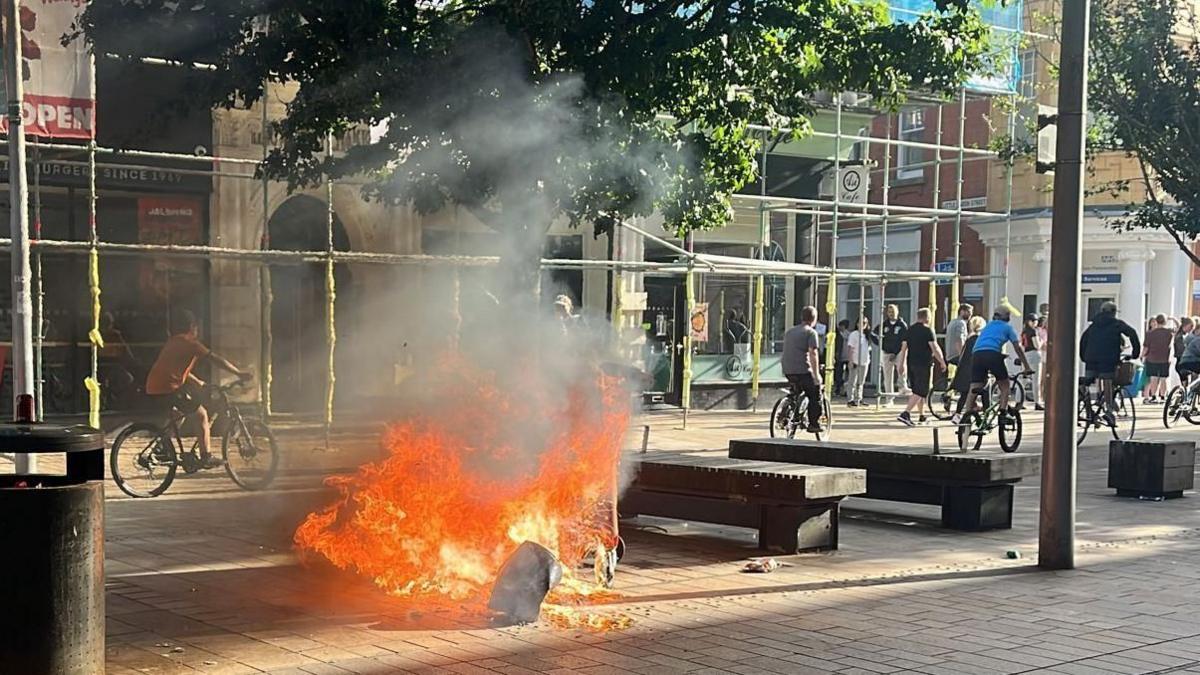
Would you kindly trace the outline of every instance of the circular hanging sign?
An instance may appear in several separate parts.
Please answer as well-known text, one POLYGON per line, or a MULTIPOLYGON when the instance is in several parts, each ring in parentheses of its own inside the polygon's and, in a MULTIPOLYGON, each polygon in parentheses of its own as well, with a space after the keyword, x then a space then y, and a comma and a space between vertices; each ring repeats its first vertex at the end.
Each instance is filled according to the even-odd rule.
POLYGON ((850 192, 855 192, 861 187, 862 178, 859 172, 855 170, 848 170, 843 173, 842 180, 842 186, 845 191, 850 192))

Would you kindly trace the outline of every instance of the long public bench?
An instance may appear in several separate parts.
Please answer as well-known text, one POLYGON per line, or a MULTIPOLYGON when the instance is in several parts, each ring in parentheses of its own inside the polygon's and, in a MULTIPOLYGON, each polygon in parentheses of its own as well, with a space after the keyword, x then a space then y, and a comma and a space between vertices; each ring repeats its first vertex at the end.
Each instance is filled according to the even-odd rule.
POLYGON ((976 453, 935 454, 932 450, 914 447, 899 447, 777 439, 731 440, 728 455, 735 459, 866 470, 866 498, 941 506, 942 527, 968 531, 1011 528, 1012 520, 1014 485, 1026 477, 1037 475, 1040 470, 1040 455, 1025 453, 1000 454, 976 453))
POLYGON ((675 453, 651 453, 628 456, 635 479, 619 500, 619 511, 622 517, 648 515, 758 529, 759 548, 777 548, 789 553, 836 549, 838 545, 838 522, 839 504, 846 496, 863 493, 866 488, 866 473, 860 470, 794 465, 675 453))

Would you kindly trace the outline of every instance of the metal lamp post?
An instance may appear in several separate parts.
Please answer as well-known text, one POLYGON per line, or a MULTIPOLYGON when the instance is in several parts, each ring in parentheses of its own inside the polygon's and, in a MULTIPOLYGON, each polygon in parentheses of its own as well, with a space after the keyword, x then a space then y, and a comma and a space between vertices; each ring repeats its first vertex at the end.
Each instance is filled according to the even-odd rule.
POLYGON ((1049 380, 1046 421, 1044 432, 1039 539, 1039 566, 1044 569, 1070 569, 1074 567, 1076 456, 1076 428, 1078 339, 1083 209, 1083 169, 1085 142, 1089 0, 1065 0, 1063 5, 1061 57, 1058 103, 1057 167, 1055 171, 1051 244, 1050 316, 1048 326, 1049 380))

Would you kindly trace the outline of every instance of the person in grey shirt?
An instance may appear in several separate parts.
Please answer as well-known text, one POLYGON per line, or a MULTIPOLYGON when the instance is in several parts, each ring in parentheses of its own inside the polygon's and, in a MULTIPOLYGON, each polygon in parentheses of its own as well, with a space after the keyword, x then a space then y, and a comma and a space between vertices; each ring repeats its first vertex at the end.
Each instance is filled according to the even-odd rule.
POLYGON ((968 334, 968 323, 973 315, 973 306, 967 303, 959 304, 957 318, 947 323, 945 338, 945 356, 948 361, 959 359, 968 334))
POLYGON ((819 339, 814 326, 817 319, 817 309, 812 306, 805 306, 800 313, 801 323, 785 332, 782 356, 782 369, 794 393, 803 392, 808 400, 808 432, 813 433, 820 431, 821 399, 820 389, 821 385, 819 359, 818 361, 819 339))

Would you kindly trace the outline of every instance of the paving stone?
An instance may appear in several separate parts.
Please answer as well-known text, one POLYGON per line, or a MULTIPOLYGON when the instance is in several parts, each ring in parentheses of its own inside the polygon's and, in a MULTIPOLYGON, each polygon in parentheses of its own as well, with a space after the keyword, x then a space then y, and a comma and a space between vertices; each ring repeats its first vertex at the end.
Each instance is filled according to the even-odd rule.
MULTIPOLYGON (((367 582, 298 563, 289 540, 295 523, 330 498, 320 482, 329 459, 304 451, 313 440, 294 440, 279 491, 249 494, 215 481, 179 480, 162 499, 136 501, 113 497, 108 503, 108 671, 117 675, 145 671, 157 673, 331 672, 487 673, 634 672, 655 675, 698 673, 926 672, 963 674, 1009 672, 1106 673, 1200 670, 1200 586, 1200 515, 1195 495, 1151 505, 1112 498, 1106 485, 1104 444, 1090 442, 1080 453, 1078 571, 1037 573, 1027 560, 1005 561, 1003 551, 1018 547, 1030 561, 1036 558, 1038 480, 1017 485, 1013 530, 983 533, 949 532, 937 527, 937 508, 860 500, 849 500, 841 524, 842 549, 835 553, 777 557, 790 565, 766 576, 740 573, 745 558, 760 555, 748 530, 647 519, 621 527, 629 550, 618 571, 619 596, 603 610, 626 612, 637 622, 631 630, 602 633, 553 629, 545 625, 497 628, 477 619, 425 611, 426 625, 367 582), (182 655, 155 646, 161 642, 184 647, 182 655)), ((675 416, 649 416, 654 448, 670 451, 721 449, 731 437, 759 434, 763 415, 696 413, 682 432, 675 416)), ((845 414, 839 441, 927 445, 929 429, 898 429, 887 414, 870 409, 845 414)), ((1038 452, 1040 414, 1026 417, 1027 450, 1038 452)), ((372 438, 360 453, 340 457, 345 469, 377 455, 372 438)), ((1146 428, 1146 439, 1170 437, 1170 432, 1146 428)))

